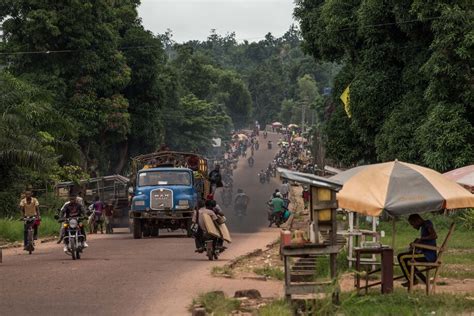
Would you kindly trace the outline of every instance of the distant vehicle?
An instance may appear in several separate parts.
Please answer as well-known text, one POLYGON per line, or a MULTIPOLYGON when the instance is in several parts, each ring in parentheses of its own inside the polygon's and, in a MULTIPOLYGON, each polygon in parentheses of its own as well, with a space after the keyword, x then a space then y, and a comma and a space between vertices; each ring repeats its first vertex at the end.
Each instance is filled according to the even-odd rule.
POLYGON ((131 229, 135 239, 151 236, 155 237, 159 235, 159 229, 177 230, 185 229, 189 238, 192 234, 191 227, 193 213, 199 199, 205 199, 210 191, 210 184, 207 178, 208 168, 207 160, 199 155, 192 153, 165 151, 136 157, 132 161, 132 182, 134 186, 133 195, 129 216, 131 221, 131 229))
POLYGON ((119 175, 111 175, 107 176, 81 180, 78 184, 73 182, 62 182, 57 184, 55 188, 55 192, 57 196, 66 200, 67 200, 72 192, 77 193, 82 191, 85 204, 86 207, 93 203, 95 197, 99 196, 100 200, 106 203, 111 203, 114 207, 114 213, 112 221, 112 227, 128 227, 129 225, 128 213, 129 209, 129 196, 128 187, 130 186, 130 182, 129 178, 119 175))

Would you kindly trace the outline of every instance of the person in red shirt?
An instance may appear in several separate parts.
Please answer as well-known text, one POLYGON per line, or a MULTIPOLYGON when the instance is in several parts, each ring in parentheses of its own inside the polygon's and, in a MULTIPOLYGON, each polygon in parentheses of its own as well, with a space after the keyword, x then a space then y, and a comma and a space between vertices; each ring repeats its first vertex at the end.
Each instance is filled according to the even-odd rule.
POLYGON ((113 233, 112 224, 113 216, 114 212, 114 208, 113 204, 109 201, 106 205, 104 210, 105 218, 105 222, 106 234, 111 234, 113 233))

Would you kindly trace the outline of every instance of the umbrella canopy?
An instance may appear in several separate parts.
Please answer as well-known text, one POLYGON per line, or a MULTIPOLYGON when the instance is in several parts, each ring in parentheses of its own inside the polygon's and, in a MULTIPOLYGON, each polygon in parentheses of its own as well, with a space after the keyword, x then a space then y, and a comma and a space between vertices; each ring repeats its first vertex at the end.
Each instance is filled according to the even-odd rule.
POLYGON ((278 122, 273 122, 271 125, 274 127, 281 127, 284 125, 282 123, 278 122))
POLYGON ((443 174, 445 176, 449 179, 450 179, 460 184, 468 189, 472 192, 474 193, 474 165, 470 165, 464 167, 453 170, 443 174))
POLYGON ((293 142, 305 142, 307 141, 306 138, 300 137, 295 137, 293 140, 293 142))
POLYGON ((289 124, 288 127, 288 129, 296 128, 300 127, 296 124, 289 124))
POLYGON ((357 167, 340 173, 330 178, 344 184, 343 189, 339 192, 337 197, 340 207, 370 216, 379 216, 384 210, 393 216, 434 211, 442 209, 452 209, 474 207, 474 196, 456 183, 448 179, 441 174, 431 169, 412 164, 396 161, 390 162, 357 167))
POLYGON ((236 138, 240 140, 248 140, 248 136, 244 134, 238 134, 234 135, 234 138, 236 138))

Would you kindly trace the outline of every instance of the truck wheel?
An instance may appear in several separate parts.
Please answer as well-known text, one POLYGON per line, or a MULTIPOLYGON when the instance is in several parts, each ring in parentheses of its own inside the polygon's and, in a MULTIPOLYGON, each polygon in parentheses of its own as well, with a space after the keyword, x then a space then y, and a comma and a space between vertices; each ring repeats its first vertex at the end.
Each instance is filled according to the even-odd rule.
POLYGON ((158 237, 159 235, 159 230, 158 226, 154 226, 150 228, 151 232, 151 236, 154 237, 158 237))
POLYGON ((142 237, 142 224, 140 220, 138 219, 133 219, 133 238, 136 239, 141 239, 142 237))

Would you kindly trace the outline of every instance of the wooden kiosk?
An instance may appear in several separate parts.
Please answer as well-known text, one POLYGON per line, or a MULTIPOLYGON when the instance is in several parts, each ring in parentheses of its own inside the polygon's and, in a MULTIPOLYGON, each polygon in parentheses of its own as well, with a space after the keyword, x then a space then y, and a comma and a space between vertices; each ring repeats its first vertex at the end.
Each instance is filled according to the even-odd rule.
POLYGON ((336 257, 344 245, 337 243, 337 233, 336 210, 338 206, 336 198, 336 193, 343 187, 339 183, 320 177, 309 174, 301 173, 279 168, 280 177, 300 184, 309 186, 311 195, 310 206, 311 226, 307 228, 310 238, 310 242, 301 244, 291 244, 282 247, 282 254, 284 259, 285 271, 285 297, 292 300, 293 296, 323 293, 328 293, 332 288, 333 300, 338 301, 338 291, 334 284, 337 272, 337 268, 336 257), (316 256, 329 256, 330 267, 330 281, 318 282, 314 281, 314 273, 317 268, 316 263, 316 256))

